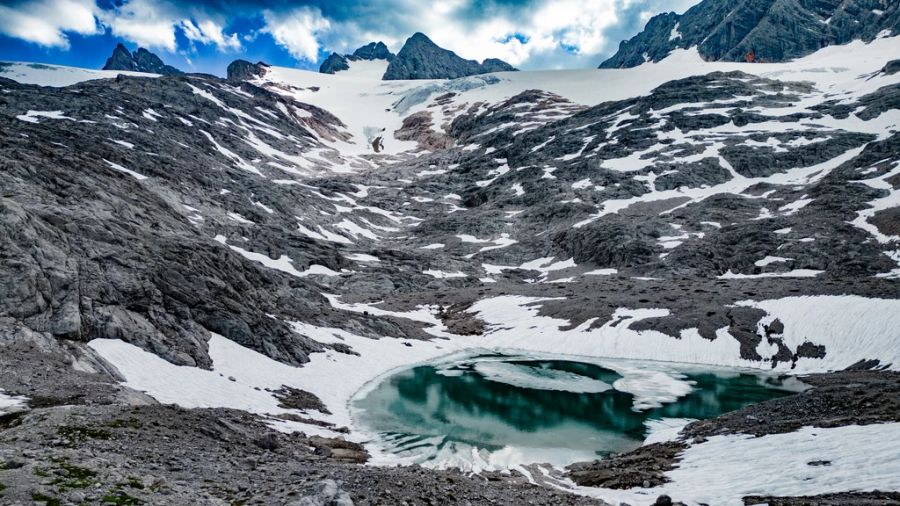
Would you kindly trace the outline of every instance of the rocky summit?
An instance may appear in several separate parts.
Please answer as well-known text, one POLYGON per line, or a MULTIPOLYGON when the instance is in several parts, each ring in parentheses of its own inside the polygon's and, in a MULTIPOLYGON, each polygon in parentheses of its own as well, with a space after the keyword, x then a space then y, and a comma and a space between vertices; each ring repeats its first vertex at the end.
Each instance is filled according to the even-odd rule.
POLYGON ((433 79, 451 79, 493 72, 515 71, 515 68, 499 59, 487 59, 482 63, 472 60, 467 60, 458 56, 453 52, 439 47, 425 35, 421 33, 417 33, 409 38, 385 71, 383 79, 388 80, 433 79))
POLYGON ((666 13, 651 18, 642 32, 621 43, 617 52, 601 64, 600 68, 617 68, 634 67, 648 61, 660 61, 674 50, 695 48, 706 61, 780 62, 807 55, 829 45, 844 44, 857 39, 868 41, 880 36, 900 34, 900 3, 892 0, 826 0, 811 2, 799 0, 704 0, 682 14, 666 13))
POLYGON ((365 61, 382 60, 389 61, 393 59, 395 55, 391 53, 385 44, 379 41, 370 43, 360 47, 351 54, 343 55, 336 53, 331 53, 320 66, 319 73, 333 74, 337 72, 350 69, 349 62, 354 61, 365 61))
POLYGON ((395 57, 377 42, 342 57, 347 69, 326 73, 238 60, 227 67, 227 78, 140 68, 124 46, 111 57, 137 73, 5 61, 0 69, 0 504, 273 504, 277 505, 460 504, 670 504, 887 505, 900 503, 900 65, 900 37, 859 27, 783 64, 754 46, 764 65, 737 56, 753 36, 725 51, 724 35, 775 21, 778 9, 832 16, 830 24, 850 30, 846 15, 868 26, 875 9, 894 17, 897 6, 870 2, 756 2, 724 3, 707 0, 681 16, 654 17, 647 28, 687 37, 627 68, 513 72, 503 61, 465 61, 417 33, 395 57), (399 421, 384 415, 376 432, 362 423, 360 400, 404 393, 399 421), (480 441, 487 410, 496 415, 491 430, 515 426, 522 438, 480 441), (425 364, 433 382, 421 386, 413 369, 425 364), (465 442, 459 439, 450 415, 466 420, 465 442), (586 451, 600 435, 614 450, 586 451), (716 58, 702 49, 714 39, 724 45, 716 58), (547 434, 563 432, 567 439, 548 448, 547 434), (638 423, 617 426, 622 411, 638 423))
POLYGON ((118 70, 158 74, 163 75, 178 75, 184 72, 165 64, 158 56, 143 48, 139 48, 132 54, 124 45, 120 43, 115 48, 112 54, 107 60, 102 70, 118 70))
POLYGON ((227 80, 238 83, 260 77, 264 76, 268 65, 261 61, 254 64, 244 60, 236 60, 229 64, 226 70, 227 80))

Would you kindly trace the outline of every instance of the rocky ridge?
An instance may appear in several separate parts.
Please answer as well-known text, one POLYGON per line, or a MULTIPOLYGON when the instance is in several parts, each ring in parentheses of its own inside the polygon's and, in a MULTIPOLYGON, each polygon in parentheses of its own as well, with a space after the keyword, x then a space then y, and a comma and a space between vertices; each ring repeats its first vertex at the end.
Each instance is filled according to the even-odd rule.
POLYGON ((107 60, 102 70, 117 70, 150 73, 164 75, 176 75, 183 74, 182 71, 164 63, 158 56, 143 48, 139 48, 132 54, 123 44, 119 43, 114 49, 112 54, 107 60))
POLYGON ((804 56, 827 46, 843 44, 856 39, 870 41, 879 36, 900 34, 900 5, 889 0, 828 0, 813 2, 794 0, 704 0, 680 15, 672 12, 657 15, 650 19, 642 32, 628 40, 621 42, 617 53, 601 64, 599 68, 617 68, 634 67, 648 61, 660 61, 674 50, 696 47, 701 56, 708 61, 780 62, 804 56))
POLYGON ((485 60, 481 63, 473 60, 467 60, 458 56, 453 52, 439 47, 425 35, 421 33, 416 33, 407 40, 394 59, 392 59, 383 77, 384 80, 425 79, 451 79, 494 72, 516 71, 516 69, 502 60, 491 58, 485 60))
POLYGON ((378 60, 392 61, 395 56, 382 41, 378 42, 372 42, 357 49, 351 54, 341 55, 333 52, 329 56, 321 65, 319 69, 319 73, 333 74, 337 72, 349 69, 349 62, 365 60, 367 61, 378 60))

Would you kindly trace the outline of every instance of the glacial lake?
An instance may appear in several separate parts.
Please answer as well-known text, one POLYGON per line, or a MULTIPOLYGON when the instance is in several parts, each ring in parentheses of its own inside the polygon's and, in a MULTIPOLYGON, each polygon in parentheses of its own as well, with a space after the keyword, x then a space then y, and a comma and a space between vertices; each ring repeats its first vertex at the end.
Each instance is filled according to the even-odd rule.
POLYGON ((355 427, 370 436, 375 462, 413 464, 436 468, 456 467, 469 471, 510 469, 528 463, 547 463, 559 467, 637 448, 649 437, 663 440, 690 420, 706 419, 759 402, 791 394, 805 387, 797 379, 749 371, 657 362, 587 359, 583 362, 565 358, 486 353, 417 366, 388 375, 357 396, 351 404, 355 427))

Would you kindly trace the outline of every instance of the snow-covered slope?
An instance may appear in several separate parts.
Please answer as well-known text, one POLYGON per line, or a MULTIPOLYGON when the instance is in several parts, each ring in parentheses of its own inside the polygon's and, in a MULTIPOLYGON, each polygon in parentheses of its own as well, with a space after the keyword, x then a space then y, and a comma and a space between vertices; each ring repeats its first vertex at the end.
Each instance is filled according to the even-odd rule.
POLYGON ((97 79, 105 79, 114 78, 119 74, 139 77, 154 77, 158 75, 137 72, 125 71, 98 70, 66 66, 38 63, 16 62, 0 62, 0 77, 11 79, 24 84, 33 84, 43 86, 63 87, 82 82, 97 79))

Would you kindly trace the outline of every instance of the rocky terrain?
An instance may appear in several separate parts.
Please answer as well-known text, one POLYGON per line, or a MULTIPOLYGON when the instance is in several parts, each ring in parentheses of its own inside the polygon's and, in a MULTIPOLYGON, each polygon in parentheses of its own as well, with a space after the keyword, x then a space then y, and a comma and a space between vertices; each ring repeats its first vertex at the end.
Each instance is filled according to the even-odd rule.
POLYGON ((395 57, 391 59, 382 79, 389 80, 430 79, 451 79, 494 72, 513 71, 517 70, 505 62, 495 58, 489 58, 480 63, 473 60, 467 60, 458 56, 453 52, 439 47, 425 35, 421 33, 416 33, 409 38, 395 57))
POLYGON ((322 73, 333 74, 340 71, 349 69, 349 62, 365 60, 369 61, 376 60, 382 60, 391 61, 395 56, 382 41, 370 43, 355 50, 352 54, 342 55, 333 52, 322 64, 318 71, 322 73))
POLYGON ((601 64, 601 68, 616 68, 633 67, 648 61, 659 61, 676 49, 695 48, 706 61, 780 62, 807 55, 826 46, 846 43, 856 39, 871 40, 885 33, 896 35, 900 32, 900 5, 890 0, 828 0, 813 2, 794 0, 704 0, 682 14, 668 13, 660 14, 652 18, 641 33, 621 43, 616 54, 601 64))
MULTIPOLYGON (((510 68, 464 61, 417 34, 392 59, 377 45, 360 47, 334 75, 235 61, 224 79, 206 75, 143 76, 87 73, 67 85, 44 86, 64 69, 0 63, 0 502, 15 504, 482 504, 653 503, 663 493, 690 504, 724 496, 709 475, 704 489, 693 487, 689 470, 717 465, 716 444, 759 445, 771 449, 749 460, 766 464, 773 450, 809 436, 847 440, 846 459, 805 465, 802 472, 836 473, 858 464, 853 448, 891 450, 889 435, 858 431, 895 430, 898 410, 900 231, 900 88, 895 37, 831 48, 789 64, 706 63, 677 57, 629 70, 584 70, 561 79, 541 73, 480 74, 510 68), (420 468, 362 466, 369 455, 347 412, 347 403, 366 383, 392 369, 474 347, 747 367, 803 376, 811 390, 687 426, 675 437, 609 460, 575 465, 566 472, 539 467, 474 475, 420 468)), ((849 485, 828 473, 751 490, 734 481, 728 501, 777 504, 896 504, 891 464, 871 457, 863 484, 849 485)))
POLYGON ((158 56, 143 48, 139 48, 132 54, 124 45, 120 43, 115 48, 112 54, 107 60, 102 70, 116 70, 138 72, 166 75, 176 75, 183 74, 182 71, 164 63, 158 56))

